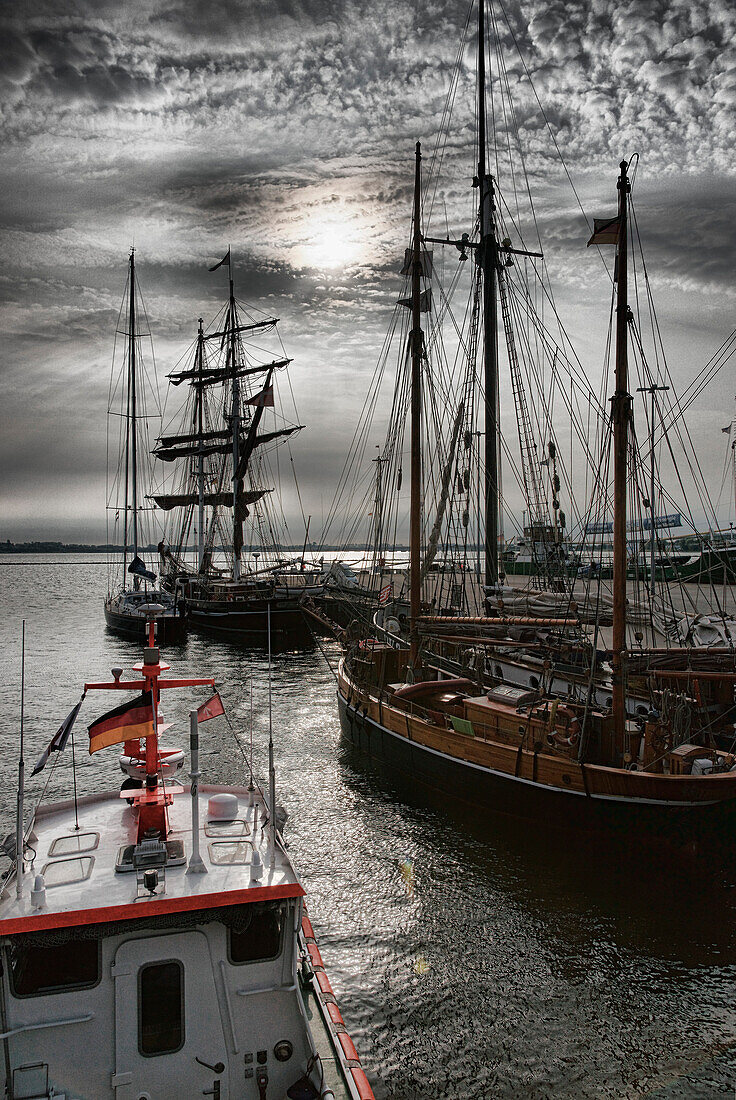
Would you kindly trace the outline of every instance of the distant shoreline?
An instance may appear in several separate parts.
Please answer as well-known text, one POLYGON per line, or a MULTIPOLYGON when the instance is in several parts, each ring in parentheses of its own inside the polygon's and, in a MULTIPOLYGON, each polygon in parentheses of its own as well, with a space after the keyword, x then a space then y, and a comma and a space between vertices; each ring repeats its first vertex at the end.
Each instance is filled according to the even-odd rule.
MULTIPOLYGON (((123 551, 122 545, 104 544, 69 544, 53 541, 36 541, 17 543, 7 540, 0 543, 0 553, 110 553, 118 553, 123 551)), ((330 552, 341 551, 348 553, 369 551, 373 547, 363 544, 344 547, 333 545, 307 548, 307 553, 312 554, 324 551, 330 552)), ((286 552, 302 552, 303 544, 297 545, 277 545, 274 549, 286 552)), ((158 553, 157 544, 139 548, 145 553, 158 553)), ((408 547, 396 546, 397 551, 408 550, 408 547)), ((225 552, 216 549, 216 553, 225 552)))

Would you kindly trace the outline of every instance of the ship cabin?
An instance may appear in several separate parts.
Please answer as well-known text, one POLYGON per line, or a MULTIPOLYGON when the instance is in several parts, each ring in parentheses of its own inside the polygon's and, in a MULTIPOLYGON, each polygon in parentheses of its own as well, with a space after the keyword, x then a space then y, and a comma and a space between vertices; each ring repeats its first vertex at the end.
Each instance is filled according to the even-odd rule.
POLYGON ((164 781, 167 827, 164 835, 141 816, 149 791, 130 789, 37 808, 27 843, 20 891, 14 873, 7 878, 0 900, 0 1035, 3 1047, 0 1074, 8 1098, 68 1100, 161 1100, 172 1097, 269 1100, 357 1099, 362 1093, 345 1079, 316 984, 305 929, 312 930, 303 911, 303 891, 275 829, 269 823, 266 803, 258 789, 206 786, 198 788, 206 813, 195 823, 188 790, 172 776, 164 781))

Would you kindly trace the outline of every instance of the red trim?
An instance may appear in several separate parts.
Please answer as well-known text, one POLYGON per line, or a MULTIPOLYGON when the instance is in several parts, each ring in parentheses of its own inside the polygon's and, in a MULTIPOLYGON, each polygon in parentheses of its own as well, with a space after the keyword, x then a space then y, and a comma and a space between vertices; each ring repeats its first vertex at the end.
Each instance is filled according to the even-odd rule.
POLYGON ((311 938, 312 940, 316 940, 316 938, 314 930, 310 920, 306 912, 304 912, 302 919, 302 928, 304 933, 307 938, 311 938))
POLYGON ((325 1007, 333 1024, 337 1024, 345 1026, 341 1013, 337 1004, 327 1003, 325 1007))
POLYGON ((309 955, 310 955, 313 967, 320 966, 324 969, 324 963, 319 950, 316 944, 310 944, 308 946, 309 955))
POLYGON ((29 932, 122 920, 130 920, 169 913, 195 911, 281 898, 300 897, 306 895, 304 890, 298 883, 281 886, 259 887, 179 898, 169 898, 157 900, 143 900, 136 904, 127 904, 94 909, 33 915, 0 921, 0 935, 10 935, 29 932))
POLYGON ((326 973, 322 971, 315 972, 315 977, 322 993, 325 994, 332 994, 334 997, 334 991, 332 988, 326 973))
POLYGON ((363 1069, 359 1067, 352 1067, 350 1071, 359 1094, 361 1100, 375 1100, 375 1096, 363 1069))
MULTIPOLYGON (((84 690, 148 690, 150 686, 149 679, 140 680, 85 683, 84 690)), ((178 678, 174 679, 158 679, 158 689, 192 686, 210 686, 215 690, 215 683, 214 679, 194 678, 178 678)))
POLYGON ((353 1041, 347 1032, 338 1032, 338 1038, 344 1054, 346 1058, 360 1062, 360 1059, 357 1050, 353 1041))

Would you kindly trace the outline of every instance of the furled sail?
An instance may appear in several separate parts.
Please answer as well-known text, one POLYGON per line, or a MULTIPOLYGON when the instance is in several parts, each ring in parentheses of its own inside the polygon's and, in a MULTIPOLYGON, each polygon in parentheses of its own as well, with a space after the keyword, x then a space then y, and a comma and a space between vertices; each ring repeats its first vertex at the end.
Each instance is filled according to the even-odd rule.
POLYGON ((424 561, 421 568, 421 577, 423 582, 435 560, 452 481, 452 469, 455 459, 457 445, 464 414, 464 401, 461 401, 456 415, 448 458, 442 476, 440 499, 438 503, 436 516, 429 539, 424 561))
MULTIPOLYGON (((179 459, 198 455, 225 454, 230 453, 232 446, 231 442, 219 443, 205 443, 200 452, 200 445, 196 441, 176 447, 169 447, 163 446, 153 452, 161 461, 170 462, 179 459)), ((248 458, 255 448, 279 438, 288 436, 300 430, 304 426, 298 425, 292 427, 255 436, 248 452, 248 458)), ((231 439, 231 433, 209 433, 213 436, 220 434, 220 438, 231 439)), ((248 440, 243 438, 242 442, 244 447, 248 447, 248 440)), ((247 460, 243 468, 243 474, 247 464, 247 460)), ((207 435, 203 435, 201 439, 205 439, 207 435)), ((194 436, 195 441, 199 437, 194 436)))
POLYGON ((168 377, 172 385, 177 386, 183 382, 188 381, 194 384, 209 385, 215 384, 235 378, 243 377, 283 368, 293 360, 286 358, 255 367, 239 367, 235 370, 231 367, 220 368, 194 369, 171 373, 168 377))
MULTIPOLYGON (((197 492, 179 494, 169 494, 155 495, 151 497, 157 506, 163 510, 168 511, 178 507, 185 507, 199 504, 199 496, 197 492)), ((233 507, 233 492, 218 492, 216 493, 205 493, 203 497, 204 504, 211 507, 218 506, 233 507)), ((262 490, 242 490, 238 497, 238 505, 244 507, 259 500, 268 493, 273 492, 272 488, 262 490)))
POLYGON ((287 437, 301 430, 305 426, 301 425, 297 425, 289 428, 278 430, 273 432, 260 434, 255 439, 254 448, 282 437, 287 437))
POLYGON ((245 325, 238 325, 231 327, 226 326, 224 330, 217 331, 203 336, 206 341, 229 337, 231 333, 238 333, 252 331, 263 330, 275 326, 279 320, 278 318, 270 318, 260 322, 256 322, 245 325))
POLYGON ((200 450, 200 444, 196 443, 185 444, 178 447, 164 447, 153 450, 153 454, 162 461, 169 462, 182 458, 199 455, 226 454, 230 453, 232 446, 231 442, 218 443, 205 443, 200 450))
POLYGON ((161 436, 158 440, 158 445, 165 449, 184 443, 215 440, 223 440, 232 438, 232 433, 230 429, 216 431, 209 431, 198 433, 181 434, 169 436, 161 436))

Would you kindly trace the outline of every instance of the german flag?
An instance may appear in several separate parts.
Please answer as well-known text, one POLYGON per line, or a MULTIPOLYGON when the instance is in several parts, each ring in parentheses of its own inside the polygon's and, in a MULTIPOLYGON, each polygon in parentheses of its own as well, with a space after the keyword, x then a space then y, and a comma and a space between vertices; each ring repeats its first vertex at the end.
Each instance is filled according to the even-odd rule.
POLYGON ((108 746, 143 737, 152 736, 154 732, 154 719, 152 693, 148 691, 103 715, 88 727, 90 741, 89 746, 90 754, 108 746))

